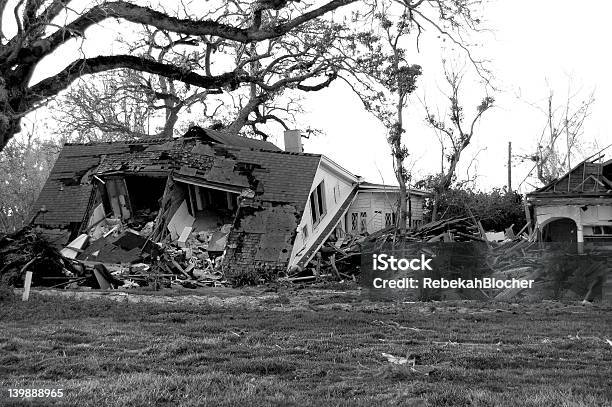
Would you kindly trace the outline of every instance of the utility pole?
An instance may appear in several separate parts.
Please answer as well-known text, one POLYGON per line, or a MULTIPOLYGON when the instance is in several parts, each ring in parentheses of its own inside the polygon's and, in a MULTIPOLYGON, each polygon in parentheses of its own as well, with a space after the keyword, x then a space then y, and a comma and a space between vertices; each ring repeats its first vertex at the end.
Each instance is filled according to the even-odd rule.
POLYGON ((512 192, 512 182, 511 175, 512 171, 511 160, 512 152, 511 154, 512 148, 512 144, 509 140, 508 145, 508 152, 507 173, 507 177, 508 192, 512 192))

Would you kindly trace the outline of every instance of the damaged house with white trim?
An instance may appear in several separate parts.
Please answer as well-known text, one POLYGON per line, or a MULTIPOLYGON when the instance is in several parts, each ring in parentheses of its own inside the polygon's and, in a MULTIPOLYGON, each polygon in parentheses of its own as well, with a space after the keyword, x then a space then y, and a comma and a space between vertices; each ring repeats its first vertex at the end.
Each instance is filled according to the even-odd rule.
POLYGON ((595 159, 590 158, 582 162, 567 173, 545 186, 527 195, 527 201, 531 208, 541 241, 560 243, 564 242, 575 243, 578 252, 582 252, 586 244, 592 246, 612 245, 612 160, 604 161, 602 156, 595 159))
MULTIPOLYGON (((353 213, 366 214, 361 220, 381 218, 358 232, 371 232, 388 224, 394 218, 392 201, 398 197, 394 187, 384 190, 386 201, 378 208, 379 200, 371 199, 367 211, 361 206, 373 194, 372 186, 323 155, 303 153, 299 131, 285 132, 285 152, 269 142, 193 127, 183 137, 172 139, 155 139, 83 144, 65 144, 35 206, 32 222, 54 245, 63 246, 86 234, 91 237, 89 247, 74 247, 74 257, 85 260, 118 263, 139 261, 143 256, 156 254, 142 245, 143 237, 148 242, 170 242, 188 252, 194 244, 216 256, 222 256, 224 270, 268 272, 281 272, 295 266, 304 267, 333 233, 355 232, 353 213), (118 224, 130 226, 134 236, 123 237, 110 248, 98 243, 100 224, 118 224)), ((424 192, 411 194, 414 223, 422 219, 424 192)), ((110 233, 103 230, 103 239, 110 233)))

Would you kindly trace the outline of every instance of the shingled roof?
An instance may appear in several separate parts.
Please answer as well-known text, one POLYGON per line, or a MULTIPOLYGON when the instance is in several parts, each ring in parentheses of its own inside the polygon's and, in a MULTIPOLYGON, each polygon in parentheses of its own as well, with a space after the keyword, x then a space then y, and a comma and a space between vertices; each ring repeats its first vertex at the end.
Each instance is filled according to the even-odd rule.
POLYGON ((210 129, 204 129, 198 126, 192 126, 184 136, 188 138, 193 137, 197 137, 204 141, 209 140, 221 144, 255 149, 275 151, 283 151, 273 143, 264 140, 245 137, 229 133, 227 131, 210 129))
POLYGON ((79 223, 84 220, 92 194, 91 176, 95 174, 102 176, 112 173, 137 173, 166 175, 171 171, 221 185, 231 186, 238 189, 251 188, 257 189, 258 199, 263 201, 292 204, 301 212, 306 202, 311 184, 320 160, 321 155, 289 153, 279 150, 259 150, 238 146, 202 142, 199 138, 159 139, 83 144, 66 144, 60 154, 35 206, 35 212, 44 206, 47 212, 38 216, 33 223, 50 227, 64 228, 73 223, 79 223))
POLYGON ((102 158, 111 155, 125 153, 135 149, 139 149, 143 146, 159 143, 162 141, 153 139, 144 141, 129 141, 100 143, 78 144, 66 143, 61 151, 33 209, 32 217, 36 216, 33 224, 56 228, 66 228, 72 223, 78 223, 82 222, 87 211, 89 202, 92 195, 93 187, 90 183, 90 178, 96 170, 102 158), (44 207, 47 211, 36 215, 44 207))

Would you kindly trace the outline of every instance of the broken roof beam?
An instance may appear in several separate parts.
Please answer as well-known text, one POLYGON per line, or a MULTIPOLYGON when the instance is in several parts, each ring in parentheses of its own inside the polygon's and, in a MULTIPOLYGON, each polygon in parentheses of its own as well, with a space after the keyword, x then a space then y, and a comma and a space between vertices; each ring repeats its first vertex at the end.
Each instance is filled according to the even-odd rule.
MULTIPOLYGON (((584 186, 587 181, 591 179, 594 181, 595 185, 600 185, 605 188, 605 185, 598 178, 593 175, 589 175, 587 178, 582 181, 579 185, 575 187, 572 191, 576 191, 580 188, 581 191, 584 192, 584 186)), ((594 187, 593 191, 598 192, 596 188, 594 187)))
POLYGON ((214 189, 226 192, 240 194, 244 189, 249 187, 248 182, 244 182, 243 185, 226 184, 217 182, 214 182, 206 180, 202 177, 195 176, 191 176, 181 173, 175 173, 173 177, 175 181, 200 187, 214 189))

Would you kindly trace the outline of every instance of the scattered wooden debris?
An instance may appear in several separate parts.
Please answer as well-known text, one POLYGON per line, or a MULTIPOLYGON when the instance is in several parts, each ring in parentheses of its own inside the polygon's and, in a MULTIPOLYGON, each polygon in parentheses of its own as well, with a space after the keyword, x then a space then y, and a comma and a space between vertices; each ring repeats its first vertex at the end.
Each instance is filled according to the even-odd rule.
POLYGON ((66 277, 74 276, 78 271, 74 261, 66 258, 55 248, 30 228, 26 228, 9 235, 0 235, 0 282, 10 286, 23 286, 26 271, 32 271, 32 286, 51 285, 59 283, 66 277))

